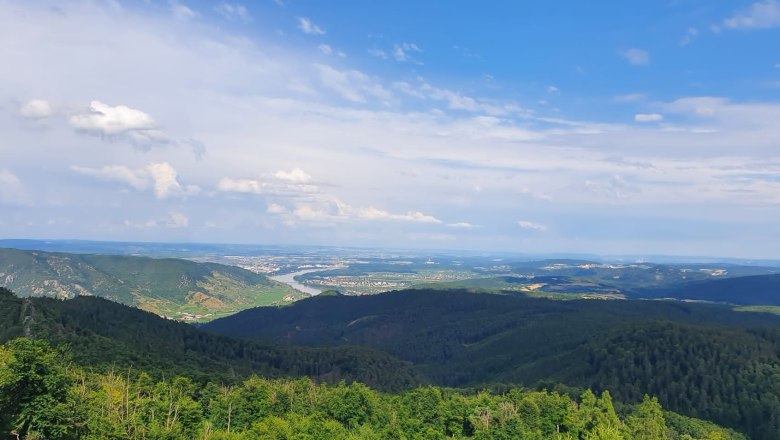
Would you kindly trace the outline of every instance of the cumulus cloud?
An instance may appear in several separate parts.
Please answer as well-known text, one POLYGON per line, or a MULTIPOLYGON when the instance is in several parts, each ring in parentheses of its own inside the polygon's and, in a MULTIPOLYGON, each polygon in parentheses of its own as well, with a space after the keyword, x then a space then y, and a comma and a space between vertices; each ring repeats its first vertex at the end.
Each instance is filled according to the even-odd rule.
POLYGON ((548 229, 545 225, 526 220, 518 220, 517 223, 518 226, 523 229, 539 231, 545 231, 548 229))
POLYGON ((300 219, 309 220, 316 219, 320 219, 328 215, 325 211, 313 206, 309 204, 299 204, 293 212, 294 215, 300 219))
POLYGON ((20 179, 8 169, 2 168, 0 171, 0 202, 12 204, 20 203, 24 203, 27 201, 27 197, 24 188, 20 179))
POLYGON ((311 180, 311 176, 301 169, 299 168, 294 168, 288 172, 283 170, 277 171, 274 175, 277 179, 289 181, 299 183, 303 183, 307 182, 311 180))
POLYGON ((52 107, 48 101, 40 99, 34 99, 27 102, 19 108, 19 114, 24 117, 34 119, 50 117, 53 113, 52 107))
POLYGON ((780 3, 776 0, 765 0, 765 1, 753 3, 747 10, 738 13, 733 16, 728 18, 723 21, 723 27, 731 29, 763 29, 772 28, 780 26, 780 3))
POLYGON ((638 122, 655 122, 663 120, 663 116, 660 114, 654 113, 650 113, 652 114, 637 114, 634 116, 634 120, 638 122))
POLYGON ((275 203, 272 203, 267 206, 267 210, 266 211, 271 214, 277 215, 286 213, 287 212, 287 208, 279 204, 275 203))
POLYGON ((179 184, 177 177, 177 171, 167 162, 161 163, 152 163, 147 166, 146 170, 153 182, 153 189, 155 196, 159 199, 165 199, 171 196, 177 196, 197 193, 200 188, 190 185, 184 188, 179 184))
POLYGON ((173 228, 184 228, 189 226, 189 218, 185 214, 175 211, 170 212, 166 222, 165 221, 166 226, 173 228))
POLYGON ((373 221, 392 221, 434 225, 443 223, 440 219, 428 214, 418 211, 408 211, 404 213, 395 213, 372 206, 356 207, 344 202, 338 198, 325 194, 321 194, 315 197, 310 197, 305 201, 295 202, 292 211, 279 203, 269 203, 266 211, 271 214, 283 216, 286 224, 294 224, 299 221, 321 224, 334 224, 348 222, 373 221))
POLYGON ((94 99, 90 104, 88 111, 71 116, 68 121, 72 127, 80 132, 103 136, 108 138, 125 139, 137 144, 145 145, 156 142, 168 142, 167 136, 158 129, 155 121, 150 115, 140 110, 123 105, 112 106, 94 99))
POLYGON ((234 179, 225 177, 218 182, 218 190, 225 192, 230 192, 254 194, 262 194, 265 184, 257 180, 249 179, 234 179))
POLYGON ((79 174, 96 178, 107 181, 118 182, 140 191, 151 189, 157 199, 162 200, 172 197, 182 197, 199 193, 200 189, 197 185, 189 185, 183 186, 179 183, 177 171, 167 162, 151 163, 142 168, 134 169, 125 166, 117 165, 94 168, 72 166, 71 170, 79 174))
POLYGON ((639 66, 643 66, 649 64, 650 56, 648 52, 644 50, 636 48, 631 48, 624 51, 620 54, 632 65, 639 66))
POLYGON ((215 7, 214 10, 221 15, 226 18, 231 19, 237 19, 242 21, 247 22, 251 21, 251 17, 249 12, 246 7, 240 4, 233 4, 225 2, 222 2, 215 7))
POLYGON ((303 17, 298 17, 298 29, 302 31, 303 33, 311 35, 324 35, 326 32, 321 28, 312 22, 309 18, 303 17))

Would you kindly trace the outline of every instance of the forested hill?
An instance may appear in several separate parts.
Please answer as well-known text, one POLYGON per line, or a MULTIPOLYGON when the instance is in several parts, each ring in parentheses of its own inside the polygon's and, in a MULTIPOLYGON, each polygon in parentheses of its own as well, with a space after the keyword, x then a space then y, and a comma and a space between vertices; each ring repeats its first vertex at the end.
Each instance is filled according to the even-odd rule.
POLYGON ((532 385, 544 380, 600 390, 609 389, 623 401, 638 401, 644 393, 658 396, 662 404, 674 411, 715 421, 748 433, 755 439, 779 439, 780 431, 780 317, 767 314, 735 312, 724 306, 658 301, 558 301, 454 291, 422 291, 417 290, 360 297, 329 296, 306 299, 286 308, 255 308, 205 325, 205 330, 226 335, 326 346, 357 344, 383 350, 414 365, 435 383, 450 386, 473 386, 497 382, 532 385))
POLYGON ((0 249, 0 284, 12 290, 21 296, 48 296, 63 299, 78 296, 99 296, 159 314, 181 318, 183 313, 198 314, 224 314, 255 306, 281 303, 302 297, 302 293, 266 277, 237 267, 208 263, 198 263, 181 259, 166 259, 121 255, 73 254, 11 249, 0 249))
POLYGON ((159 377, 184 374, 200 380, 236 381, 251 374, 261 374, 267 377, 288 377, 307 376, 323 381, 357 380, 383 390, 394 390, 406 388, 425 382, 421 375, 386 353, 361 347, 312 348, 253 343, 206 333, 190 325, 167 320, 150 313, 102 299, 90 297, 79 297, 65 301, 47 298, 18 298, 6 289, 0 288, 0 343, 19 337, 32 337, 47 340, 56 346, 69 347, 74 360, 77 364, 101 371, 140 369, 159 377))
POLYGON ((742 305, 767 305, 780 306, 780 274, 741 277, 692 282, 661 288, 649 288, 638 291, 641 295, 649 297, 662 297, 725 302, 742 305))
POLYGON ((175 377, 155 381, 142 371, 96 374, 87 369, 65 368, 67 358, 49 347, 44 341, 19 338, 0 346, 0 438, 73 440, 84 439, 249 440, 263 439, 296 440, 440 439, 615 440, 746 440, 743 435, 707 422, 664 411, 655 398, 645 396, 639 405, 614 404, 608 391, 598 396, 587 390, 577 396, 543 390, 533 391, 514 388, 495 393, 485 391, 474 393, 423 386, 400 394, 379 393, 359 383, 330 385, 313 383, 310 379, 270 380, 254 376, 238 384, 193 382, 189 377, 175 377))

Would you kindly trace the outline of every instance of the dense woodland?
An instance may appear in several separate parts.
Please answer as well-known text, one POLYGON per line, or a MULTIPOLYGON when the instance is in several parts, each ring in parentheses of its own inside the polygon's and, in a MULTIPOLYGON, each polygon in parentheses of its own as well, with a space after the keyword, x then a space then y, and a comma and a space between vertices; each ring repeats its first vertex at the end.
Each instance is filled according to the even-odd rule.
MULTIPOLYGON (((310 385, 323 393, 362 385, 325 386, 341 382, 366 384, 375 398, 393 407, 397 394, 432 385, 457 388, 457 392, 437 388, 444 401, 466 399, 471 417, 481 390, 492 390, 493 408, 499 408, 506 395, 520 385, 536 391, 548 390, 579 397, 586 388, 597 394, 612 392, 624 435, 633 406, 651 394, 666 409, 683 415, 666 413, 666 425, 701 439, 707 434, 689 427, 700 423, 682 416, 706 419, 747 434, 756 440, 778 438, 780 348, 779 317, 767 314, 739 313, 723 307, 651 301, 558 301, 461 292, 409 291, 357 298, 334 295, 309 299, 288 307, 254 309, 205 326, 206 331, 265 339, 255 341, 214 334, 99 298, 82 297, 65 301, 43 298, 19 298, 0 287, 0 343, 23 337, 46 341, 71 360, 69 390, 79 382, 83 390, 103 387, 102 381, 120 380, 125 390, 135 387, 170 387, 178 375, 191 384, 192 399, 200 406, 198 435, 221 429, 208 412, 209 403, 202 395, 206 389, 241 389, 253 380, 260 380, 270 387, 289 387, 301 377, 311 378, 310 385), (248 379, 255 374, 265 379, 248 379)), ((295 433, 305 429, 292 414, 277 414, 295 433)), ((368 428, 342 424, 344 436, 368 428)), ((464 435, 488 435, 467 427, 464 416, 464 435)), ((560 431, 584 438, 614 438, 588 436, 582 431, 560 431)), ((371 422, 371 430, 385 427, 387 423, 371 422)), ((137 396, 152 396, 154 391, 134 391, 137 396)), ((490 436, 498 436, 498 425, 492 426, 490 436)), ((146 438, 158 438, 145 431, 146 438)))
POLYGON ((399 394, 379 393, 359 383, 331 385, 318 384, 307 378, 292 380, 270 380, 253 376, 240 383, 229 385, 214 382, 198 383, 185 376, 155 381, 148 374, 135 372, 98 374, 68 364, 65 352, 53 350, 46 341, 21 338, 7 342, 0 351, 0 429, 9 438, 38 439, 321 439, 433 439, 456 438, 494 439, 653 439, 744 439, 741 435, 705 422, 663 412, 656 399, 645 396, 640 404, 616 410, 608 391, 598 396, 587 390, 577 400, 554 392, 511 389, 498 395, 485 392, 469 394, 433 387, 421 387, 399 394))
POLYGON ((322 297, 305 300, 289 307, 252 309, 206 325, 204 329, 226 335, 322 346, 359 345, 380 349, 411 363, 435 384, 458 387, 495 383, 534 385, 541 383, 559 383, 601 391, 610 390, 619 401, 640 402, 644 393, 657 396, 664 407, 689 416, 701 417, 745 432, 755 439, 780 439, 780 318, 768 314, 735 312, 724 306, 656 301, 556 301, 462 292, 406 291, 365 297, 322 297))
POLYGON ((426 382, 417 371, 384 352, 362 347, 313 348, 248 342, 205 333, 190 325, 163 319, 153 314, 102 299, 90 297, 80 297, 66 301, 43 298, 17 298, 8 290, 0 288, 0 343, 21 336, 45 339, 57 346, 70 347, 74 361, 98 371, 120 370, 130 368, 142 370, 157 378, 174 375, 186 375, 198 380, 237 381, 253 373, 272 378, 306 376, 325 381, 357 380, 381 390, 401 390, 426 382))

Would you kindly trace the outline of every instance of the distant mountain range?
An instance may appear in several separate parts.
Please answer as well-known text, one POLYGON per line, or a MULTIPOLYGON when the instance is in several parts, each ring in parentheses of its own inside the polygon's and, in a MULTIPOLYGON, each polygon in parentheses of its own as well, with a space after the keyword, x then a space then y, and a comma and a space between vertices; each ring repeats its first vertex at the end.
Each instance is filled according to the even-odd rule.
POLYGON ((139 257, 125 255, 73 254, 11 249, 0 249, 0 284, 23 296, 44 296, 64 299, 79 296, 97 296, 177 319, 220 316, 255 306, 287 303, 307 295, 284 284, 271 280, 265 276, 237 267, 211 263, 198 263, 181 259, 139 257))

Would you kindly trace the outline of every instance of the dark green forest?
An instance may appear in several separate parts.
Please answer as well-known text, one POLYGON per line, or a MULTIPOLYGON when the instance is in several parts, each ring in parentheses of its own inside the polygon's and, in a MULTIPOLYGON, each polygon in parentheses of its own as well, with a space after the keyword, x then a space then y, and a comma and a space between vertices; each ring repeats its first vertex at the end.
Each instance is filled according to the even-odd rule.
POLYGON ((69 349, 75 362, 103 372, 130 368, 142 370, 157 378, 174 375, 186 375, 198 380, 236 381, 253 373, 272 378, 309 376, 318 380, 357 380, 382 390, 400 390, 425 382, 422 376, 404 363, 383 352, 363 347, 316 348, 249 342, 205 333, 190 325, 160 318, 156 315, 99 298, 80 297, 65 301, 46 298, 19 298, 6 289, 0 288, 0 343, 19 337, 39 338, 69 349))
MULTIPOLYGON (((664 438, 630 436, 630 419, 639 408, 663 406, 667 438, 737 438, 699 419, 705 419, 760 439, 778 439, 780 367, 780 318, 774 315, 735 312, 721 306, 652 301, 557 301, 456 291, 405 291, 365 297, 321 296, 280 308, 258 308, 197 328, 92 296, 63 301, 47 298, 20 298, 0 287, 0 342, 7 343, 3 357, 6 366, 24 356, 13 354, 19 347, 46 354, 64 371, 67 392, 46 402, 58 408, 51 417, 67 414, 76 430, 65 434, 79 438, 257 438, 318 438, 433 438, 459 436, 480 438, 612 438, 664 438), (300 385, 302 395, 319 395, 314 413, 292 411, 258 412, 232 423, 229 435, 224 420, 210 412, 216 390, 250 401, 245 388, 262 387, 264 395, 279 396, 300 385), (360 390, 379 406, 371 413, 383 415, 357 424, 335 416, 326 397, 351 390, 360 390), (590 399, 587 390, 613 401, 617 421, 598 433, 572 422, 590 399), (412 416, 422 411, 401 408, 406 397, 422 390, 438 395, 432 428, 412 416), (180 416, 162 423, 161 407, 171 408, 170 396, 181 391, 194 411, 190 428, 180 416), (556 426, 533 421, 558 401, 566 402, 566 415, 549 416, 556 426), (123 393, 110 399, 126 413, 112 417, 106 384, 114 382, 123 393), (261 420, 288 434, 260 434, 261 420), (459 408, 455 423, 443 415, 454 405, 459 408), (335 430, 331 437, 315 437, 314 432, 328 432, 325 423, 335 430), (34 348, 25 345, 28 337, 45 345, 34 348), (391 434, 384 431, 395 422, 399 428, 391 434), (137 419, 128 426, 130 407, 137 419), (520 403, 533 398, 537 408, 520 403), (186 392, 170 388, 185 384, 186 392), (75 399, 60 407, 64 398, 75 399)), ((9 429, 20 429, 21 408, 3 410, 9 429)), ((19 392, 3 387, 4 405, 16 405, 19 392)), ((17 374, 5 372, 2 381, 17 374)))
POLYGON ((686 415, 700 417, 746 432, 754 439, 780 439, 780 318, 767 314, 735 312, 724 306, 660 301, 557 301, 466 292, 422 290, 360 297, 332 296, 307 299, 289 307, 252 309, 206 325, 205 330, 241 338, 322 346, 359 345, 379 349, 411 363, 433 383, 452 387, 475 386, 488 383, 524 384, 555 383, 610 392, 620 401, 639 402, 645 393, 657 396, 664 407, 686 415))
POLYGON ((637 405, 616 407, 608 391, 596 395, 587 389, 576 399, 555 392, 535 391, 513 388, 500 393, 480 392, 469 394, 431 386, 418 388, 398 394, 379 393, 360 383, 318 384, 308 378, 273 380, 253 376, 239 383, 197 382, 181 376, 155 381, 145 372, 108 373, 98 374, 68 363, 67 352, 53 350, 46 341, 18 338, 0 347, 0 428, 7 438, 42 439, 297 439, 433 439, 456 438, 493 439, 653 439, 744 439, 741 435, 706 422, 664 412, 656 399, 647 396, 637 405))

